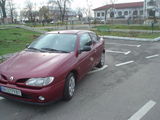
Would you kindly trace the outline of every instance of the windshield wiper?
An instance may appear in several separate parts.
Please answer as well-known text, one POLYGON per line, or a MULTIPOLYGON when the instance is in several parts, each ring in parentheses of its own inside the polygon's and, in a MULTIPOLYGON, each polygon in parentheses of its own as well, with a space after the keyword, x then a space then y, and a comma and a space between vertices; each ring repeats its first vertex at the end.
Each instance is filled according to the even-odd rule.
POLYGON ((58 52, 65 53, 69 53, 69 52, 61 50, 54 49, 50 48, 41 48, 42 50, 46 50, 52 52, 58 52))
POLYGON ((44 51, 33 47, 29 47, 27 49, 32 50, 41 51, 39 52, 44 52, 44 51))
POLYGON ((40 49, 38 49, 33 47, 30 47, 26 49, 38 50, 40 49))

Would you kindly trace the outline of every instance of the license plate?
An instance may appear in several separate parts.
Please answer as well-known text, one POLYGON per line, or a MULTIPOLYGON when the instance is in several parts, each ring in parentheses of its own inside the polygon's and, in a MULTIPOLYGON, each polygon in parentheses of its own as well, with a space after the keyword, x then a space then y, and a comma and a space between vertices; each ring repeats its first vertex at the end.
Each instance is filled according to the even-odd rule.
POLYGON ((0 87, 2 92, 14 95, 21 96, 22 96, 22 94, 20 90, 15 89, 1 86, 2 87, 0 87))

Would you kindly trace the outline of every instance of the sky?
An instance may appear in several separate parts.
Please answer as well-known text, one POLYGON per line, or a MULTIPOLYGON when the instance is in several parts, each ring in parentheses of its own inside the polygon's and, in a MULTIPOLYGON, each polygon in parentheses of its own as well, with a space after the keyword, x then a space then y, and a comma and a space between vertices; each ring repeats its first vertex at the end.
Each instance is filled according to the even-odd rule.
MULTIPOLYGON (((83 8, 87 7, 86 2, 87 0, 77 0, 72 0, 72 3, 71 8, 75 9, 79 7, 82 8, 83 8)), ((92 7, 91 8, 93 9, 99 7, 103 5, 111 3, 110 2, 110 0, 88 0, 89 1, 91 1, 92 7)), ((25 1, 27 0, 14 0, 14 2, 16 5, 18 9, 23 9, 25 6, 25 1)), ((33 1, 40 5, 46 2, 48 0, 30 0, 33 1)), ((126 2, 126 0, 116 0, 115 4, 116 3, 125 3, 126 2)), ((127 3, 128 2, 135 2, 144 1, 142 0, 127 0, 127 3)))

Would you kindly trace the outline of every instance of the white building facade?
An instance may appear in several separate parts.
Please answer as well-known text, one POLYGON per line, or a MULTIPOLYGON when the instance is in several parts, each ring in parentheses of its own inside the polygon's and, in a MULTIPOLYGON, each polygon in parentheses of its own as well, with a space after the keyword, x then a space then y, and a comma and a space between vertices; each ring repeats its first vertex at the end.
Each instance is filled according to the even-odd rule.
POLYGON ((160 0, 145 0, 144 3, 144 15, 146 18, 150 17, 154 17, 155 15, 156 18, 160 18, 160 0))
POLYGON ((160 0, 146 0, 143 2, 139 2, 127 3, 115 4, 111 4, 107 5, 94 9, 94 17, 96 18, 105 20, 113 18, 122 18, 126 19, 133 18, 146 18, 153 17, 160 18, 160 6, 159 2, 160 0))

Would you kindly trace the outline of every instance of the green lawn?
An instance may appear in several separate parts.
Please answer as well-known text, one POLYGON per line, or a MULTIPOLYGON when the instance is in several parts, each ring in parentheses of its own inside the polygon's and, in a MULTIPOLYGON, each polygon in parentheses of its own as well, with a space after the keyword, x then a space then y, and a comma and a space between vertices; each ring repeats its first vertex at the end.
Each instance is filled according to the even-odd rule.
POLYGON ((41 24, 37 23, 35 24, 31 23, 27 23, 24 25, 31 27, 44 27, 57 26, 53 24, 44 24, 44 26, 41 24))
MULTIPOLYGON (((160 37, 160 33, 152 33, 154 34, 150 33, 142 33, 130 32, 126 33, 128 32, 106 32, 95 30, 94 28, 90 30, 93 31, 97 33, 99 35, 105 36, 104 35, 110 36, 114 36, 127 37, 144 38, 151 39, 153 39, 159 37, 160 37)), ((40 30, 50 31, 54 31, 54 29, 47 29, 45 28, 40 30)))
MULTIPOLYGON (((35 24, 31 23, 27 23, 24 25, 32 27, 52 27, 61 26, 65 26, 65 23, 53 24, 49 23, 47 24, 43 24, 45 25, 38 23, 35 24)), ((68 25, 69 25, 69 24, 68 23, 68 25)))
MULTIPOLYGON (((98 29, 106 29, 104 28, 109 29, 124 29, 137 30, 152 30, 152 27, 151 26, 147 26, 139 25, 140 26, 136 25, 103 25, 95 27, 98 29)), ((154 26, 154 30, 160 30, 160 26, 154 26)))
MULTIPOLYGON (((0 56, 8 53, 13 53, 24 49, 27 43, 30 43, 41 34, 39 33, 38 33, 22 29, 18 28, 6 28, 0 27, 1 28, 0 31, 0 56)), ((118 36, 126 37, 130 37, 145 38, 155 38, 160 36, 160 34, 158 33, 153 33, 155 34, 149 33, 135 33, 131 32, 127 33, 121 32, 106 32, 94 31, 96 32, 100 35, 118 36)))
POLYGON ((5 29, 0 29, 0 56, 8 53, 13 53, 24 49, 27 43, 30 43, 41 34, 34 32, 33 32, 26 30, 18 28, 7 28, 5 29))
POLYGON ((152 33, 154 34, 150 33, 142 33, 128 32, 129 33, 121 32, 105 32, 95 31, 98 35, 102 35, 102 36, 106 35, 110 36, 114 36, 129 37, 142 38, 153 39, 159 37, 160 37, 160 33, 152 33))

